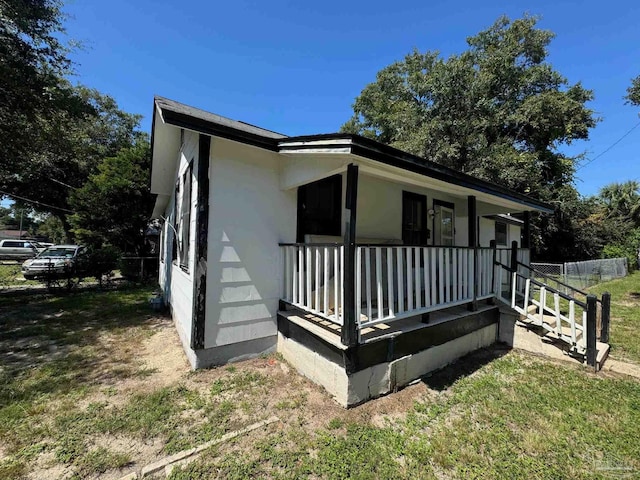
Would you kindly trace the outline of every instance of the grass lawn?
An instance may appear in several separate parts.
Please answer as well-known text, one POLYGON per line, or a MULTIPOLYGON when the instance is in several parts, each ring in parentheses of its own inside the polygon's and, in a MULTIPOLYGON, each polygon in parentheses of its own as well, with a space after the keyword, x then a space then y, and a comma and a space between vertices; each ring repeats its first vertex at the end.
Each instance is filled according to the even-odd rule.
POLYGON ((638 271, 626 277, 600 284, 589 289, 590 292, 599 296, 607 290, 611 294, 611 316, 610 333, 611 357, 640 364, 640 272, 638 271))
POLYGON ((609 373, 592 374, 582 369, 499 349, 479 351, 437 374, 400 391, 349 410, 341 409, 322 389, 303 378, 275 355, 199 372, 190 372, 172 323, 167 317, 152 315, 147 304, 150 288, 134 288, 105 292, 77 292, 61 297, 46 295, 0 296, 0 478, 91 478, 116 479, 166 455, 198 444, 274 415, 281 421, 208 450, 199 460, 173 472, 172 479, 225 478, 466 478, 609 478, 605 467, 623 467, 640 474, 640 382, 609 373))
POLYGON ((37 285, 41 283, 33 280, 27 280, 22 276, 21 267, 22 263, 2 262, 4 263, 0 263, 0 288, 4 287, 8 287, 30 285, 37 285))

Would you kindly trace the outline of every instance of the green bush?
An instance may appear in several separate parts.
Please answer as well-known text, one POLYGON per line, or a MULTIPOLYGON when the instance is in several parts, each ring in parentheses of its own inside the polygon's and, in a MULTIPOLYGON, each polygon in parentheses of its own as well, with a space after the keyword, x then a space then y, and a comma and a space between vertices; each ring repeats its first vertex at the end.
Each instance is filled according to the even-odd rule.
POLYGON ((99 281, 105 275, 111 274, 117 267, 121 255, 119 250, 112 246, 106 246, 96 249, 91 249, 84 255, 78 258, 77 268, 79 272, 83 272, 84 276, 96 277, 99 281))
POLYGON ((603 249, 602 256, 604 258, 620 258, 624 257, 628 259, 629 272, 638 269, 638 252, 640 248, 640 228, 636 228, 627 236, 623 242, 619 243, 605 245, 603 249))

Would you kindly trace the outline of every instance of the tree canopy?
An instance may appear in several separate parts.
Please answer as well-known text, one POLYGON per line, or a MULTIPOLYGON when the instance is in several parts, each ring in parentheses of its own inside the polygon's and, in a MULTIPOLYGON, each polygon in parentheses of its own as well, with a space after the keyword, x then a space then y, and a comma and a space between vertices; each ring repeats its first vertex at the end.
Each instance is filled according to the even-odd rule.
POLYGON ((526 16, 515 21, 503 16, 488 29, 467 39, 469 50, 445 59, 437 52, 412 52, 402 60, 382 69, 377 75, 376 81, 366 86, 354 102, 354 116, 342 126, 343 131, 362 134, 442 164, 547 200, 553 197, 549 190, 572 182, 575 160, 558 150, 561 145, 588 138, 589 131, 597 122, 594 112, 585 105, 594 95, 579 83, 571 84, 547 62, 547 48, 554 36, 551 32, 536 28, 537 17, 526 16))
POLYGON ((625 97, 627 103, 637 106, 640 106, 640 75, 631 80, 631 86, 627 90, 627 94, 625 97))
POLYGON ((72 193, 70 203, 75 212, 70 218, 73 234, 83 244, 100 247, 104 244, 110 244, 125 252, 143 254, 145 242, 144 234, 149 222, 149 216, 154 204, 154 196, 149 192, 150 147, 147 138, 140 138, 133 146, 120 150, 115 156, 106 158, 98 165, 97 172, 91 175, 83 186, 72 193))
POLYGON ((73 72, 73 66, 68 57, 70 47, 61 40, 64 36, 64 15, 58 0, 2 0, 0 4, 0 74, 3 81, 0 86, 0 169, 0 195, 18 195, 40 203, 34 203, 40 211, 47 211, 64 218, 63 212, 69 212, 69 191, 82 185, 103 158, 115 155, 119 150, 132 144, 138 134, 136 130, 142 117, 122 112, 113 98, 81 85, 72 85, 68 79, 73 72))

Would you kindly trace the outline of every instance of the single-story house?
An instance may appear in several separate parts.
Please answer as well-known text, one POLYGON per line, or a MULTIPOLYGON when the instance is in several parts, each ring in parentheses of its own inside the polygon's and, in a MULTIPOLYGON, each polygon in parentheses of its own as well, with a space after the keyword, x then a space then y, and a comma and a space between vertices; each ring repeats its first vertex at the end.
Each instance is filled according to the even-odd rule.
POLYGON ((152 218, 162 219, 159 282, 192 367, 199 368, 254 356, 276 349, 301 372, 325 387, 342 405, 352 405, 396 388, 471 351, 496 341, 499 310, 490 300, 500 288, 493 267, 497 256, 507 262, 516 249, 519 261, 529 262, 529 212, 551 212, 549 205, 503 187, 470 176, 361 136, 343 133, 291 137, 156 96, 153 108, 151 190, 157 197, 152 218))

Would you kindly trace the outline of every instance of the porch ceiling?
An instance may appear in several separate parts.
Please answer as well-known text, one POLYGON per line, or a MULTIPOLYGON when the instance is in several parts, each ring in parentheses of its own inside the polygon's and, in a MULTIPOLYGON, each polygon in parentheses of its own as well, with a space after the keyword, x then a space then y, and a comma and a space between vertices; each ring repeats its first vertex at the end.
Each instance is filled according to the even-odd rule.
MULTIPOLYGON (((475 195, 481 202, 502 207, 508 212, 529 211, 535 210, 550 213, 554 210, 552 206, 501 186, 487 182, 380 143, 357 135, 345 134, 329 134, 306 137, 289 137, 278 142, 279 153, 302 158, 311 155, 315 156, 322 155, 329 156, 336 154, 353 158, 353 163, 357 163, 364 172, 401 182, 424 186, 459 196, 475 195)), ((478 213, 502 213, 498 210, 478 213)))
POLYGON ((374 159, 363 150, 354 148, 351 139, 338 138, 335 142, 329 138, 311 141, 290 140, 280 141, 280 154, 287 157, 281 171, 281 189, 288 189, 309 183, 343 172, 350 163, 357 164, 363 174, 373 176, 397 183, 435 190, 456 197, 465 198, 474 195, 478 202, 478 215, 487 215, 505 213, 512 213, 536 210, 546 212, 553 212, 551 206, 500 186, 492 184, 440 166, 438 170, 432 172, 430 164, 424 165, 416 164, 412 170, 405 165, 393 165, 379 159, 374 159))

